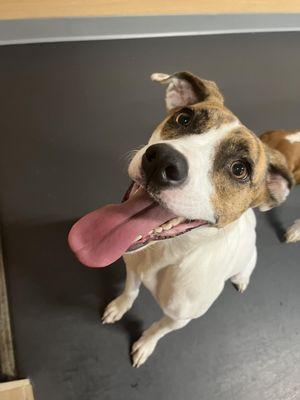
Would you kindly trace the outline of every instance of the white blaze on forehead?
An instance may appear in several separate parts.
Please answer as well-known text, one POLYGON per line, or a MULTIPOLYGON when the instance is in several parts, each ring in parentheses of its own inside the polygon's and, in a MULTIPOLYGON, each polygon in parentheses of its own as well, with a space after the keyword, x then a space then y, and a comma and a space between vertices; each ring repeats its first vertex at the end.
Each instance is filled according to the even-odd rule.
POLYGON ((287 135, 285 138, 287 140, 291 143, 300 142, 300 132, 295 132, 295 133, 287 135))
POLYGON ((188 161, 189 171, 187 182, 181 187, 162 191, 160 197, 169 209, 177 215, 192 219, 203 219, 214 222, 215 218, 215 212, 211 200, 214 190, 212 178, 212 174, 214 159, 216 148, 222 139, 229 133, 241 124, 237 119, 236 121, 223 125, 219 128, 210 130, 203 134, 197 135, 191 135, 172 140, 166 141, 184 155, 188 161))

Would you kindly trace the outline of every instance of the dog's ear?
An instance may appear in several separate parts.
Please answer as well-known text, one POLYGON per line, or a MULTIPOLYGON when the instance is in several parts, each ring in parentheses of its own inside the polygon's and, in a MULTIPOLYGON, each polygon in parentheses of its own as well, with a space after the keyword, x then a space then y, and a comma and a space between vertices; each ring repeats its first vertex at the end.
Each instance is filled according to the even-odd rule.
POLYGON ((175 108, 187 106, 206 101, 211 101, 223 104, 224 100, 215 82, 201 79, 189 72, 180 72, 170 75, 162 73, 155 73, 151 75, 151 79, 162 84, 168 84, 166 92, 166 106, 169 111, 175 108))
POLYGON ((292 175, 288 168, 285 158, 279 151, 273 149, 266 145, 264 145, 265 150, 267 157, 268 162, 268 166, 267 173, 265 181, 265 188, 262 201, 259 207, 260 211, 267 211, 274 207, 279 205, 284 202, 289 194, 290 190, 294 184, 294 180, 292 175))

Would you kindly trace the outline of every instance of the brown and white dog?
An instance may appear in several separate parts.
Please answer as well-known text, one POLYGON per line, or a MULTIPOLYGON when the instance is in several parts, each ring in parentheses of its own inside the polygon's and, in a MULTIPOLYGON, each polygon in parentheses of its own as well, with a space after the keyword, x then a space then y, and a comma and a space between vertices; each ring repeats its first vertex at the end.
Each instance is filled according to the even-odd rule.
POLYGON ((167 115, 154 131, 148 143, 134 154, 129 166, 129 176, 134 183, 128 192, 122 204, 106 206, 85 216, 74 225, 69 235, 69 244, 81 262, 92 267, 104 267, 124 255, 127 271, 127 277, 124 292, 107 306, 102 319, 103 323, 117 322, 131 307, 138 294, 141 282, 148 288, 163 310, 164 316, 143 333, 132 349, 133 365, 137 367, 144 363, 155 348, 158 340, 170 332, 183 327, 190 321, 203 315, 222 292, 226 280, 230 280, 241 293, 246 289, 256 262, 256 220, 252 208, 270 209, 284 201, 292 184, 292 178, 282 155, 266 146, 225 107, 223 98, 215 82, 201 79, 186 71, 170 75, 158 73, 152 75, 153 80, 167 85, 166 97, 167 115))
MULTIPOLYGON (((300 131, 273 130, 264 133, 260 136, 261 140, 272 149, 275 149, 282 153, 286 160, 287 165, 293 177, 296 184, 300 184, 300 131)), ((300 241, 300 218, 294 222, 294 224, 286 231, 286 242, 293 242, 300 241)))

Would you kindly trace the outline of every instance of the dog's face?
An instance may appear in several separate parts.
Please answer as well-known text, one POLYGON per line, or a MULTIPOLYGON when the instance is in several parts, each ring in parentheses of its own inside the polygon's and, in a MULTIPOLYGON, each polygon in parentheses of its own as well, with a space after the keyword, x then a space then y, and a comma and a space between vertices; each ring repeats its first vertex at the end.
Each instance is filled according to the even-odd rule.
POLYGON ((205 221, 205 225, 223 227, 240 217, 248 208, 259 206, 264 210, 272 208, 284 201, 292 184, 292 178, 280 153, 267 148, 253 133, 242 124, 236 116, 225 107, 223 97, 215 83, 201 79, 187 72, 183 72, 172 75, 152 74, 152 80, 167 84, 166 101, 168 115, 159 125, 151 136, 149 143, 135 154, 129 166, 129 176, 138 185, 143 187, 159 203, 175 215, 175 222, 184 223, 198 221, 205 221))

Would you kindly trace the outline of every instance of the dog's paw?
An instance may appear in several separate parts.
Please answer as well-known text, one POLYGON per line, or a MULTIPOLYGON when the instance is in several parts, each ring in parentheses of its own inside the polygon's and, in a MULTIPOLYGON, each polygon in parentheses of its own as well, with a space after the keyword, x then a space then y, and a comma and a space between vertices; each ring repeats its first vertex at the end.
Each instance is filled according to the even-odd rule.
POLYGON ((286 241, 287 243, 291 243, 295 242, 300 241, 300 219, 297 219, 294 224, 287 230, 286 235, 286 241))
POLYGON ((132 349, 131 356, 132 354, 132 365, 137 368, 144 364, 145 362, 148 358, 153 352, 156 346, 157 342, 158 341, 154 339, 149 336, 145 335, 146 336, 141 336, 140 339, 133 344, 132 349))
POLYGON ((113 323, 121 319, 122 317, 131 306, 132 305, 132 301, 127 297, 123 294, 124 295, 121 295, 115 299, 110 303, 109 303, 104 312, 102 318, 102 323, 104 324, 108 324, 113 323))

